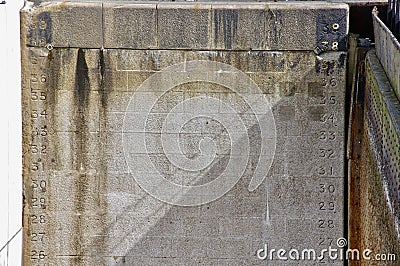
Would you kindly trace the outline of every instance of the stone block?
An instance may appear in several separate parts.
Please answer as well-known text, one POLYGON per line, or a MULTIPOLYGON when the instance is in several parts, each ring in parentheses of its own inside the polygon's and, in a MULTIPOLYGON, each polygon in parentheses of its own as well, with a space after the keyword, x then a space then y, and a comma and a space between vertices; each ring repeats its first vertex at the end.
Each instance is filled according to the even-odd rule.
POLYGON ((104 48, 119 48, 142 49, 157 48, 157 39, 156 29, 157 15, 156 4, 139 4, 131 5, 109 4, 105 3, 103 6, 104 21, 104 25, 103 29, 104 33, 104 48))
POLYGON ((35 6, 30 9, 23 9, 21 14, 24 18, 22 21, 26 23, 28 39, 28 44, 35 46, 42 46, 51 45, 54 47, 68 47, 91 48, 102 48, 103 42, 102 3, 79 3, 61 2, 59 3, 52 3, 45 5, 35 6))
POLYGON ((324 51, 329 50, 344 50, 347 31, 347 20, 348 6, 339 4, 329 5, 320 3, 311 5, 304 3, 290 3, 290 7, 285 3, 253 3, 249 4, 245 3, 225 4, 215 3, 212 5, 213 13, 212 25, 213 33, 212 48, 216 49, 239 50, 313 50, 317 47, 324 51), (319 24, 330 27, 335 23, 339 25, 338 31, 329 29, 325 31, 319 28, 319 24), (323 41, 326 47, 321 47, 323 41))
POLYGON ((211 28, 210 30, 211 5, 201 4, 186 4, 182 5, 174 3, 159 3, 157 7, 158 16, 157 19, 158 49, 205 49, 210 48, 210 40, 211 28))

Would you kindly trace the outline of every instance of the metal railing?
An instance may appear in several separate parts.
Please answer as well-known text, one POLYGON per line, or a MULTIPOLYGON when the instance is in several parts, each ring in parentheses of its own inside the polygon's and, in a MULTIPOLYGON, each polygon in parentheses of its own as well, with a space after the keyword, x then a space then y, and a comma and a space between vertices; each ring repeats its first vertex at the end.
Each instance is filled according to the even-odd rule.
POLYGON ((391 30, 398 40, 400 40, 400 0, 389 0, 388 3, 387 22, 388 26, 391 30))

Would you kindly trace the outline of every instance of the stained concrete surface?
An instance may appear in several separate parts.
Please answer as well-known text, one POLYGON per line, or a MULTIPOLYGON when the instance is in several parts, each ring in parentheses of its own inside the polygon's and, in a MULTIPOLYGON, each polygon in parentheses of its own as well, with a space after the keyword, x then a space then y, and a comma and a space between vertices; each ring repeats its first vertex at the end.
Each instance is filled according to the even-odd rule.
MULTIPOLYGON (((347 6, 340 4, 299 4, 195 5, 159 4, 156 13, 154 4, 130 5, 60 3, 33 7, 28 4, 22 12, 23 99, 24 193, 24 261, 26 265, 193 265, 258 265, 266 263, 257 258, 256 252, 266 244, 272 248, 323 249, 343 236, 344 188, 344 122, 346 53, 343 42, 347 33, 347 6), (225 74, 233 78, 239 71, 256 84, 270 107, 274 123, 269 129, 274 133, 275 150, 264 154, 260 147, 266 138, 260 132, 263 120, 255 119, 257 114, 239 93, 246 93, 248 88, 241 79, 227 78, 239 92, 212 82, 212 78, 223 75, 222 69, 203 69, 211 75, 209 80, 183 82, 160 95, 150 113, 130 112, 130 100, 134 107, 148 104, 145 97, 140 99, 137 93, 146 81, 173 65, 202 61, 227 64, 235 69, 225 74), (165 179, 178 183, 194 177, 200 185, 212 181, 225 171, 243 171, 240 180, 229 192, 214 201, 196 206, 178 206, 165 203, 146 193, 134 179, 152 172, 128 156, 142 153, 133 137, 127 146, 123 141, 133 133, 123 128, 135 128, 137 117, 147 119, 143 131, 151 164, 165 179), (213 141, 216 153, 211 163, 201 170, 191 171, 173 164, 168 158, 162 143, 162 124, 175 106, 192 99, 208 99, 230 107, 228 119, 240 115, 240 124, 245 130, 238 143, 229 140, 232 135, 225 132, 230 125, 201 115, 185 124, 176 123, 180 128, 179 143, 182 154, 191 160, 201 155, 203 138, 213 141), (253 193, 247 189, 260 160, 271 157, 272 165, 264 172, 266 178, 253 193), (241 157, 231 152, 233 144, 239 144, 239 151, 249 153, 242 170, 226 169, 230 161, 239 166, 241 157), (265 21, 264 26, 278 25, 269 36, 257 30, 260 15, 265 21), (189 23, 177 23, 176 19, 195 21, 202 28, 203 34, 189 23), (327 23, 327 29, 318 27, 322 23, 327 23), (147 25, 139 31, 139 25, 147 25)), ((181 114, 200 113, 216 108, 192 108, 184 105, 181 114)), ((156 94, 165 83, 162 79, 150 84, 148 93, 156 94)), ((272 261, 270 265, 298 265, 298 261, 272 261)), ((168 73, 171 79, 182 77, 182 71, 168 73)), ((317 262, 302 262, 302 265, 313 265, 317 262)), ((329 265, 343 265, 342 260, 329 265)))

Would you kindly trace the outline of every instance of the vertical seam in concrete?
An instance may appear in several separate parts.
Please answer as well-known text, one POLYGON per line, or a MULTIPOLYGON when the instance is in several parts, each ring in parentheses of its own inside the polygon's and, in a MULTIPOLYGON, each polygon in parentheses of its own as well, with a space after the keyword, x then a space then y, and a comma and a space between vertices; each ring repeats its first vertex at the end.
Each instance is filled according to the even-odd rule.
POLYGON ((212 50, 213 46, 213 31, 214 33, 213 28, 213 6, 214 5, 210 4, 209 20, 208 24, 209 28, 209 36, 208 34, 209 38, 208 45, 210 50, 212 50))
POLYGON ((105 40, 104 35, 104 24, 105 26, 104 19, 104 3, 102 3, 101 6, 101 24, 102 22, 101 29, 101 49, 104 49, 104 38, 105 40))
POLYGON ((159 47, 159 42, 158 38, 159 34, 158 21, 158 16, 159 16, 158 12, 158 8, 159 4, 156 4, 155 12, 156 14, 155 21, 156 19, 155 24, 155 45, 157 50, 159 47))

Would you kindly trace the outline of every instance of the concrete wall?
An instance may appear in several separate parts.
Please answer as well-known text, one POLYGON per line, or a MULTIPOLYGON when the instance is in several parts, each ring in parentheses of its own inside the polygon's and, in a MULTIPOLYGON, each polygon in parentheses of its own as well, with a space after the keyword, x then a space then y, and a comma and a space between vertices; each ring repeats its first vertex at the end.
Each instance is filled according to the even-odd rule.
POLYGON ((400 66, 399 62, 400 52, 400 44, 378 17, 378 13, 374 13, 373 17, 376 46, 376 54, 371 52, 368 56, 366 67, 367 80, 366 87, 366 102, 365 117, 366 127, 368 132, 366 136, 370 140, 370 144, 364 154, 367 162, 371 162, 370 167, 364 167, 366 177, 371 177, 366 180, 368 184, 365 202, 372 203, 364 205, 365 217, 363 221, 363 239, 364 245, 377 239, 381 239, 377 245, 382 250, 392 251, 396 255, 400 254, 399 246, 400 240, 399 222, 400 202, 399 180, 400 176, 400 120, 399 81, 400 66))
MULTIPOLYGON (((373 51, 369 51, 365 65, 366 69, 365 104, 364 116, 360 117, 364 122, 363 128, 358 133, 360 137, 358 143, 353 142, 353 149, 358 149, 354 146, 360 145, 360 150, 352 156, 358 170, 351 172, 353 179, 359 177, 357 184, 358 203, 350 202, 350 207, 358 209, 359 217, 352 217, 353 225, 358 224, 357 232, 350 232, 354 238, 350 248, 357 248, 361 250, 370 249, 376 254, 399 254, 398 207, 398 173, 399 133, 396 118, 400 113, 400 105, 378 59, 373 51)), ((353 265, 397 265, 397 261, 375 262, 362 260, 364 261, 352 262, 353 265)))
MULTIPOLYGON (((22 12, 24 191, 24 260, 26 265, 195 265, 258 265, 267 263, 257 258, 256 252, 267 244, 269 248, 321 249, 336 245, 336 239, 343 237, 344 187, 344 125, 347 6, 340 4, 264 3, 240 4, 146 4, 134 5, 61 3, 33 7, 28 4, 22 12)), ((269 265, 298 265, 299 261, 272 261, 269 265)), ((300 265, 315 265, 313 261, 302 261, 300 265)), ((343 265, 342 260, 329 265, 343 265)))
POLYGON ((370 249, 376 254, 384 254, 384 256, 396 256, 386 261, 353 261, 350 265, 397 265, 399 253, 399 171, 400 131, 400 102, 398 98, 398 86, 397 81, 399 64, 396 59, 399 55, 399 46, 397 41, 378 17, 375 11, 373 18, 375 32, 376 50, 367 47, 355 49, 354 62, 358 64, 354 76, 350 121, 349 162, 349 229, 350 247, 361 250, 370 249))

